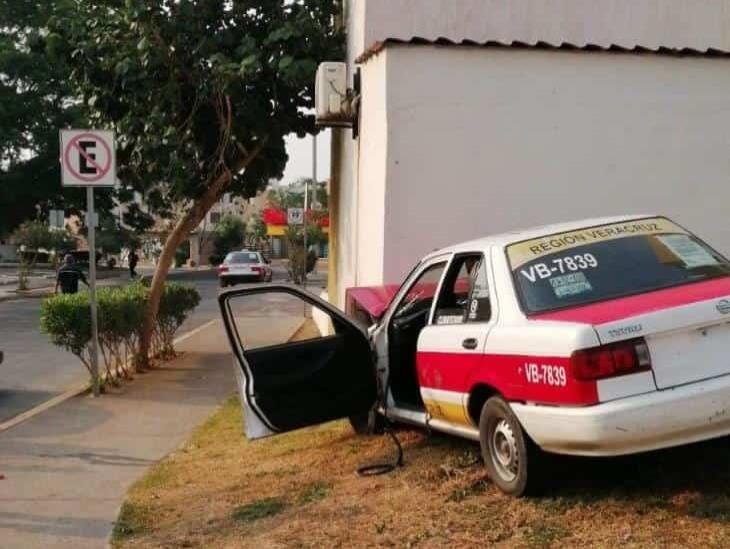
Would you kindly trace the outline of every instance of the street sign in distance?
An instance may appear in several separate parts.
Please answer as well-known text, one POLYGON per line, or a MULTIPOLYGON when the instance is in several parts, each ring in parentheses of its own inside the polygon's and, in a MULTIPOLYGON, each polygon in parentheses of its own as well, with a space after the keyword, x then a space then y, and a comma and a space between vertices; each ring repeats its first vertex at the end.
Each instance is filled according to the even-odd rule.
POLYGON ((65 214, 64 210, 49 210, 49 227, 56 229, 63 229, 65 225, 65 214))
POLYGON ((100 187, 116 185, 116 165, 114 132, 105 130, 61 130, 60 134, 61 148, 62 186, 100 187))
POLYGON ((299 225, 303 224, 304 220, 304 208, 287 208, 287 220, 289 225, 299 225))
POLYGON ((85 216, 85 223, 87 228, 90 228, 92 225, 92 220, 93 222, 93 227, 96 227, 95 228, 99 226, 99 214, 96 212, 94 212, 92 217, 88 211, 85 216))

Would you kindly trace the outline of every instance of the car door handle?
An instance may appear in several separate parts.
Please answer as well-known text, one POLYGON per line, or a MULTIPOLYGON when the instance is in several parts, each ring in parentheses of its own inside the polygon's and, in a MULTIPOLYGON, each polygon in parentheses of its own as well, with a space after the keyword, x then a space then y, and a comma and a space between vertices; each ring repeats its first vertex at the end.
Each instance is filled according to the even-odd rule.
POLYGON ((476 338, 467 338, 462 341, 462 344, 463 348, 471 350, 476 349, 478 345, 478 342, 476 338))

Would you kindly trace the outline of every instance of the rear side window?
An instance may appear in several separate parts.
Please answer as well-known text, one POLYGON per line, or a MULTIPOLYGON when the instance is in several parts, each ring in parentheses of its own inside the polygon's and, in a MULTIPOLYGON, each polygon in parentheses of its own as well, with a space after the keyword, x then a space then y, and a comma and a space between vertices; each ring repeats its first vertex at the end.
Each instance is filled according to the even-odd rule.
POLYGON ((252 264, 260 262, 259 258, 259 254, 256 252, 234 252, 229 254, 226 258, 225 262, 231 264, 252 264))
POLYGON ((507 255, 519 297, 527 313, 537 313, 606 300, 730 275, 730 265, 726 259, 696 237, 665 218, 651 218, 641 220, 595 227, 552 235, 507 246, 507 255))

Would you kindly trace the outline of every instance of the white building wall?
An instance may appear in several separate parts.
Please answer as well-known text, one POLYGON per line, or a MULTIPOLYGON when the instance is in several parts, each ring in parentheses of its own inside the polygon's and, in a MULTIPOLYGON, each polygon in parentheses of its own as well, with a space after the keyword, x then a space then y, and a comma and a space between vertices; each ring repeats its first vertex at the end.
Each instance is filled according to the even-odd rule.
MULTIPOLYGON (((357 181, 358 152, 357 141, 352 139, 352 134, 350 130, 340 132, 342 149, 340 163, 332 166, 332 170, 338 170, 339 180, 339 189, 337 239, 338 250, 336 255, 338 284, 338 296, 330 296, 330 300, 344 307, 346 289, 355 285, 357 262, 357 235, 356 231, 358 206, 357 181)), ((345 23, 347 31, 347 56, 349 85, 352 89, 355 66, 354 62, 358 49, 358 44, 362 39, 361 35, 364 21, 363 12, 364 2, 348 0, 345 4, 345 23)), ((334 133, 333 139, 337 138, 334 133)))
MULTIPOLYGON (((729 58, 600 52, 414 45, 389 45, 385 52, 365 62, 364 99, 369 117, 387 107, 387 124, 362 125, 361 156, 353 160, 361 165, 360 197, 372 191, 378 201, 381 156, 375 145, 387 146, 385 211, 382 219, 361 220, 361 228, 384 223, 383 280, 375 280, 380 263, 375 252, 360 239, 359 261, 376 261, 361 282, 398 282, 424 253, 441 246, 482 235, 544 223, 602 215, 654 212, 666 214, 695 231, 725 253, 730 253, 730 225, 725 219, 730 196, 730 64, 729 58), (382 77, 382 71, 369 69, 387 60, 387 96, 379 106, 369 94, 380 87, 369 79, 382 77)), ((353 284, 343 272, 342 288, 353 284)), ((343 181, 343 193, 351 183, 343 181)))
POLYGON ((358 196, 357 265, 355 285, 365 286, 382 283, 384 274, 384 258, 385 226, 383 222, 385 211, 385 203, 386 167, 388 151, 388 138, 386 85, 388 81, 386 77, 387 52, 362 67, 363 90, 360 117, 359 158, 357 192, 358 196))
POLYGON ((383 278, 384 223, 387 146, 386 97, 386 78, 385 73, 387 53, 362 67, 362 101, 360 115, 360 138, 353 141, 351 132, 345 132, 344 154, 345 168, 342 172, 339 227, 339 255, 340 299, 337 303, 344 303, 344 292, 348 287, 380 284, 383 278))

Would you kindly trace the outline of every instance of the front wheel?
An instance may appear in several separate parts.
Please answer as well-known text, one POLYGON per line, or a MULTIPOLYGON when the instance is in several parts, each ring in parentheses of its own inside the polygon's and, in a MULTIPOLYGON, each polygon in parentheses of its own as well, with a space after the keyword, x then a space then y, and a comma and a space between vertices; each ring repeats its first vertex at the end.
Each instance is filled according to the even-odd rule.
POLYGON ((502 491, 513 496, 521 496, 537 493, 540 483, 540 450, 524 432, 519 422, 503 398, 496 396, 487 400, 482 409, 479 426, 481 451, 489 476, 502 491))
POLYGON ((357 415, 353 415, 348 418, 351 426, 354 432, 359 435, 365 435, 380 434, 384 432, 386 420, 381 414, 372 410, 357 415))

